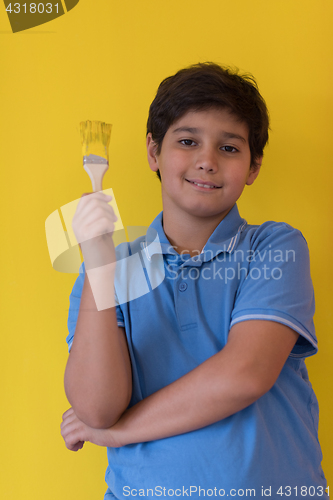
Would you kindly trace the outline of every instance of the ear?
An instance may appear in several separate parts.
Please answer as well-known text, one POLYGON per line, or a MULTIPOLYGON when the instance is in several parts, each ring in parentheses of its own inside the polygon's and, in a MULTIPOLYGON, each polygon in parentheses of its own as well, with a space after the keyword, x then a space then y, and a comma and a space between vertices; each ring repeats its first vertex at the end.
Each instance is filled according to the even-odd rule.
POLYGON ((159 169, 157 156, 156 153, 156 149, 157 147, 155 142, 153 141, 151 132, 147 136, 146 142, 147 152, 147 156, 149 164, 151 170, 156 172, 159 169))
POLYGON ((256 160, 254 164, 251 164, 250 170, 248 176, 246 183, 246 185, 252 185, 255 180, 259 174, 263 158, 262 156, 256 160))

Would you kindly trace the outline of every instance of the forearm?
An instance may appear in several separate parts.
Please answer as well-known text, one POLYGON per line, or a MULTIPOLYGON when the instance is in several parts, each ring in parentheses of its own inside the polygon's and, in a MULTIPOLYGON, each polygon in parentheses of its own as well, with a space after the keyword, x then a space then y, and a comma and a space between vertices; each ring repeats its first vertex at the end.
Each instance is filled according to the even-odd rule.
MULTIPOLYGON (((127 407, 131 396, 132 388, 131 365, 126 340, 122 329, 118 328, 115 307, 111 307, 103 310, 97 310, 91 286, 86 274, 82 292, 80 308, 74 338, 65 373, 65 390, 69 401, 78 417, 89 426, 96 427, 108 427, 114 424, 127 407)), ((104 278, 110 280, 112 288, 114 275, 110 273, 104 278)))
POLYGON ((221 374, 221 357, 218 353, 184 376, 143 400, 125 412, 116 424, 98 437, 103 446, 123 446, 129 444, 149 441, 168 437, 192 431, 209 425, 225 418, 243 409, 251 404, 262 395, 245 370, 232 370, 228 363, 221 374), (222 376, 217 376, 218 372, 222 376))
POLYGON ((99 435, 97 444, 117 447, 132 443, 156 440, 188 432, 207 426, 232 415, 253 403, 267 392, 275 383, 298 337, 297 333, 286 326, 273 322, 257 320, 237 324, 232 327, 227 344, 222 350, 179 379, 143 400, 125 412, 116 424, 99 435))

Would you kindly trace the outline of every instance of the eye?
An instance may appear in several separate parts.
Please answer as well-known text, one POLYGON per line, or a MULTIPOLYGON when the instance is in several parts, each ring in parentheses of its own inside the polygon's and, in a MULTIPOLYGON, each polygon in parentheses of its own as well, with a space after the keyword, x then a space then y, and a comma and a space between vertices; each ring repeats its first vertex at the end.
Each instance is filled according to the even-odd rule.
POLYGON ((223 150, 229 153, 234 153, 239 151, 234 147, 232 146, 225 146, 221 148, 223 149, 223 150))
POLYGON ((180 141, 178 141, 182 144, 186 146, 191 146, 192 144, 196 144, 195 143, 193 140, 189 139, 184 139, 180 141))

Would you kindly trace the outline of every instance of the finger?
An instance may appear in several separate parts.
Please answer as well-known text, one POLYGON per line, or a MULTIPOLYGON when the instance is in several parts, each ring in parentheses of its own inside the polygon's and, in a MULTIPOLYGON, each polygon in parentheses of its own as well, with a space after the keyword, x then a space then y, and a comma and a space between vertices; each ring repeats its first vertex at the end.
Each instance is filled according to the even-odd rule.
POLYGON ((68 445, 72 445, 78 442, 83 440, 83 436, 81 436, 79 431, 74 427, 75 428, 67 426, 62 430, 61 434, 66 444, 66 446, 68 445))
POLYGON ((111 197, 107 196, 102 193, 84 193, 79 201, 74 215, 73 220, 80 218, 80 216, 84 215, 88 212, 86 211, 91 211, 91 203, 100 202, 104 202, 105 204, 111 201, 111 197))
POLYGON ((109 233, 113 233, 115 228, 115 222, 109 218, 104 216, 105 217, 92 217, 90 222, 86 225, 85 230, 82 236, 86 239, 82 240, 82 241, 94 239, 96 237, 109 233))
POLYGON ((89 224, 93 223, 99 219, 103 218, 103 217, 112 222, 114 222, 118 219, 114 212, 113 208, 109 205, 105 203, 100 203, 93 206, 89 206, 85 212, 80 213, 76 221, 77 224, 83 224, 86 228, 89 224))
POLYGON ((71 424, 75 425, 76 426, 82 425, 82 422, 79 420, 74 411, 73 412, 66 415, 61 424, 61 428, 63 429, 67 426, 71 424))
POLYGON ((77 239, 78 243, 82 243, 86 241, 92 240, 104 234, 113 233, 115 228, 115 224, 117 220, 117 218, 113 212, 107 213, 102 209, 88 214, 84 221, 73 223, 73 229, 77 239))
POLYGON ((62 426, 61 430, 61 434, 63 438, 66 442, 74 443, 83 440, 85 440, 85 426, 77 419, 70 421, 65 421, 62 426))
POLYGON ((83 448, 84 442, 85 441, 81 441, 77 443, 76 444, 67 446, 66 444, 66 446, 69 450, 73 451, 77 451, 83 448))
POLYGON ((67 448, 72 451, 76 451, 81 448, 82 448, 83 444, 82 446, 83 441, 73 440, 65 440, 65 444, 66 448, 67 448))
POLYGON ((77 450, 82 448, 85 441, 79 437, 74 433, 64 438, 65 444, 67 448, 73 451, 77 451, 77 450))
POLYGON ((103 199, 95 198, 91 199, 85 203, 77 207, 77 211, 74 217, 79 222, 85 219, 92 213, 103 209, 107 213, 113 214, 114 212, 112 206, 108 203, 111 201, 111 197, 103 199))
POLYGON ((90 192, 84 193, 81 195, 81 199, 86 196, 91 196, 92 198, 105 197, 111 197, 111 195, 109 195, 101 191, 102 192, 90 192))
POLYGON ((114 213, 112 206, 108 204, 110 198, 102 200, 94 198, 89 203, 78 205, 77 209, 72 222, 73 229, 82 227, 87 224, 87 219, 94 214, 100 214, 101 217, 104 213, 108 217, 109 217, 115 220, 117 219, 114 213))
POLYGON ((60 425, 62 431, 65 427, 74 422, 78 423, 78 420, 75 414, 76 413, 74 413, 66 416, 63 420, 60 425))
POLYGON ((72 407, 70 408, 65 412, 63 413, 62 417, 63 419, 70 415, 74 413, 74 411, 72 407))
POLYGON ((81 197, 81 198, 85 196, 91 195, 95 196, 95 197, 99 195, 106 196, 112 196, 107 194, 102 191, 99 191, 95 192, 87 192, 82 194, 81 197))
POLYGON ((93 200, 97 200, 109 202, 112 198, 112 196, 106 194, 101 192, 94 192, 92 193, 83 193, 81 197, 77 206, 77 210, 78 210, 80 206, 80 210, 88 204, 90 204, 93 200))

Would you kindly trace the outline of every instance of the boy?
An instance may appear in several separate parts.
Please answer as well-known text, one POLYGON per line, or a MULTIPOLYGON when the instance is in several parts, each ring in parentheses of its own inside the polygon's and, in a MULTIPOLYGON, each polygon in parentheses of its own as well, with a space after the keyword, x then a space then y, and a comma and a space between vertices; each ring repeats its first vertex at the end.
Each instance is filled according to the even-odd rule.
POLYGON ((63 415, 62 434, 68 448, 77 451, 86 440, 108 448, 107 491, 105 498, 125 498, 129 496, 221 496, 322 497, 327 498, 327 486, 321 466, 322 455, 318 439, 318 404, 307 375, 304 358, 318 352, 313 322, 314 304, 307 245, 301 233, 285 223, 267 222, 259 226, 249 225, 239 215, 236 203, 244 187, 254 182, 260 170, 269 124, 266 106, 252 78, 240 76, 213 63, 203 63, 184 69, 163 81, 151 106, 147 126, 147 147, 149 166, 161 179, 163 209, 143 237, 114 249, 110 236, 114 227, 114 215, 105 195, 97 193, 82 198, 73 221, 73 228, 81 245, 85 263, 71 293, 68 342, 71 350, 65 374, 65 389, 72 408, 63 415), (149 292, 134 295, 131 291, 137 286, 136 271, 144 265, 149 292), (98 308, 93 297, 109 295, 110 284, 115 287, 115 301, 98 308), (160 271, 161 257, 165 276, 158 286, 151 285, 160 271), (130 256, 137 257, 137 267, 126 268, 130 256), (115 263, 121 263, 122 271, 117 274, 115 263), (96 269, 96 259, 104 263, 96 269))

